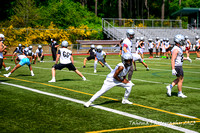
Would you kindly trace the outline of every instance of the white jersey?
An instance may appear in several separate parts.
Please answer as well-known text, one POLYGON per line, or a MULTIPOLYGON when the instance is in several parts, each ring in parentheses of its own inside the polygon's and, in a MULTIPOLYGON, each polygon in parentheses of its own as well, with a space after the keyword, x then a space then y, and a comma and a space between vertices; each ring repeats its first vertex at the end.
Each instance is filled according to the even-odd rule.
POLYGON ((66 48, 61 48, 58 50, 58 54, 60 54, 60 63, 63 64, 67 64, 71 63, 71 59, 72 51, 66 48))
POLYGON ((149 42, 148 49, 150 49, 154 47, 154 43, 153 42, 149 42))
POLYGON ((44 53, 43 52, 43 49, 37 49, 35 53, 35 55, 40 54, 44 53))
POLYGON ((134 47, 138 47, 139 43, 139 39, 136 43, 136 46, 134 47))
POLYGON ((157 48, 160 42, 160 40, 156 41, 155 40, 156 48, 157 48))
POLYGON ((170 44, 169 42, 165 42, 165 47, 168 48, 170 44))
MULTIPOLYGON (((132 49, 132 44, 131 39, 130 41, 127 37, 126 39, 124 39, 122 48, 123 49, 123 47, 126 47, 127 52, 130 53, 131 53, 132 49)), ((122 50, 122 56, 124 53, 124 51, 122 50)))
POLYGON ((18 58, 20 61, 24 58, 28 58, 24 55, 18 55, 18 58))
POLYGON ((189 44, 190 40, 188 39, 184 42, 186 43, 186 47, 189 47, 189 44))
POLYGON ((171 51, 173 55, 173 52, 176 48, 178 51, 178 52, 177 56, 175 60, 175 66, 182 66, 183 62, 183 51, 181 47, 176 46, 175 45, 171 51))
POLYGON ((136 53, 132 53, 133 60, 136 61, 142 62, 143 60, 140 55, 136 53))
POLYGON ((197 48, 200 44, 199 43, 200 39, 199 38, 196 42, 196 46, 197 48))
POLYGON ((27 47, 23 49, 23 53, 27 55, 28 53, 29 47, 27 47))
POLYGON ((130 67, 125 68, 124 64, 122 63, 120 63, 116 65, 118 66, 114 67, 116 68, 112 70, 107 76, 106 80, 110 81, 114 81, 117 80, 113 77, 115 73, 119 66, 122 66, 123 68, 123 70, 119 73, 118 77, 121 79, 123 79, 124 76, 126 76, 130 68, 130 67))
POLYGON ((100 60, 104 59, 104 55, 105 55, 107 54, 103 51, 99 52, 95 52, 96 57, 99 61, 100 60))

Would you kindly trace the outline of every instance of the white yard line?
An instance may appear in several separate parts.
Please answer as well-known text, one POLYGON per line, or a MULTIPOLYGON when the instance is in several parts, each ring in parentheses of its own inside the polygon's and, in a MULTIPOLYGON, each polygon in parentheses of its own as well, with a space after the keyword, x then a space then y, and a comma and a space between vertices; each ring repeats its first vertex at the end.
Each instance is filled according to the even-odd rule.
MULTIPOLYGON (((168 124, 169 123, 166 123, 155 120, 150 119, 143 117, 135 115, 125 112, 113 109, 110 108, 97 105, 93 105, 92 107, 100 109, 106 111, 110 112, 124 116, 131 118, 132 118, 143 121, 151 123, 165 127, 175 130, 183 132, 198 133, 198 132, 184 128, 168 124)), ((16 87, 20 88, 34 92, 41 94, 47 95, 50 96, 55 97, 66 100, 77 103, 82 104, 86 103, 85 102, 77 99, 75 99, 68 97, 63 96, 51 93, 46 92, 31 88, 19 85, 18 85, 4 82, 0 82, 2 84, 16 87)))
MULTIPOLYGON (((133 80, 135 80, 143 82, 153 83, 160 84, 164 84, 168 85, 170 83, 165 83, 161 82, 151 81, 139 79, 133 78, 133 80)), ((106 77, 107 75, 96 74, 92 73, 81 72, 82 74, 95 75, 106 77)), ((200 90, 200 88, 186 86, 182 86, 183 88, 187 88, 191 89, 200 90)), ((36 68, 40 69, 51 70, 51 68, 47 68, 39 67, 32 66, 32 68, 36 68)), ((61 71, 69 72, 73 72, 74 71, 62 70, 61 71)), ((7 64, 14 65, 14 64, 7 63, 7 64)))

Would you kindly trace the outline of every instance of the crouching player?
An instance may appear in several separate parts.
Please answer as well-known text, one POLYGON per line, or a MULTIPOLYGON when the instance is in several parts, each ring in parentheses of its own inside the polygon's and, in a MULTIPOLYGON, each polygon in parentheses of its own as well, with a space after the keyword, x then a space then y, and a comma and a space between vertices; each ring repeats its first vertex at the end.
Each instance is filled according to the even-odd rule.
POLYGON ((131 65, 132 65, 132 55, 129 53, 124 53, 122 57, 122 63, 117 64, 117 65, 114 70, 111 71, 107 76, 106 80, 104 80, 104 83, 101 89, 95 94, 93 96, 89 101, 84 104, 85 107, 89 107, 97 98, 101 96, 106 92, 115 86, 120 86, 126 89, 125 91, 124 98, 122 100, 122 104, 131 104, 133 103, 129 101, 128 98, 131 92, 132 88, 134 85, 132 82, 127 80, 126 77, 127 74, 129 70, 131 65))
POLYGON ((37 51, 36 49, 34 60, 34 64, 36 64, 36 61, 38 57, 38 61, 43 62, 44 57, 43 50, 41 45, 39 45, 37 51), (40 60, 40 58, 41 58, 41 59, 40 60))
POLYGON ((22 53, 21 53, 18 55, 17 56, 15 59, 15 62, 16 66, 11 70, 12 71, 7 74, 4 74, 5 77, 9 77, 13 72, 22 66, 26 64, 28 65, 31 73, 31 76, 35 76, 34 75, 31 65, 29 58, 22 53), (18 59, 20 61, 18 64, 18 59))
POLYGON ((61 44, 61 47, 63 48, 60 48, 57 55, 55 64, 52 68, 52 79, 49 81, 47 82, 56 82, 55 75, 55 71, 58 70, 56 69, 61 70, 66 67, 67 68, 70 70, 74 71, 76 73, 85 81, 87 79, 75 68, 74 63, 72 53, 68 48, 67 50, 68 44, 68 42, 67 41, 63 41, 61 44), (59 59, 60 59, 60 63, 58 64, 57 64, 59 59))

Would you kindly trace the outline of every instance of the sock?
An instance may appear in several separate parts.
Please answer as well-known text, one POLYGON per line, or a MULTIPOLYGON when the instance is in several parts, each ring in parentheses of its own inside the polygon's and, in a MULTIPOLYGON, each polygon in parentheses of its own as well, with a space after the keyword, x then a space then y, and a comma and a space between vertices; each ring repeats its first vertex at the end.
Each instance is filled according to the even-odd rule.
POLYGON ((11 73, 11 72, 9 72, 8 74, 10 77, 11 73))
POLYGON ((85 80, 87 79, 83 76, 82 79, 85 80))
POLYGON ((173 87, 171 83, 170 86, 171 90, 173 87))
POLYGON ((31 71, 32 76, 34 74, 32 70, 31 71))
POLYGON ((52 80, 55 80, 55 77, 52 77, 52 80))
POLYGON ((179 91, 178 94, 182 94, 182 91, 179 91))

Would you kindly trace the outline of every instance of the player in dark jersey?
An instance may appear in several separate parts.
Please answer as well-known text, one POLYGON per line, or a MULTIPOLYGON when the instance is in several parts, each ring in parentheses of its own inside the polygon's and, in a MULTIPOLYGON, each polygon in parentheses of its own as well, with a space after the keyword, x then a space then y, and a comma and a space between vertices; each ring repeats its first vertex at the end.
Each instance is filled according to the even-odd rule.
POLYGON ((87 67, 84 65, 86 65, 86 61, 92 60, 93 59, 94 61, 95 57, 95 46, 93 45, 92 44, 90 48, 87 53, 88 54, 89 54, 91 55, 85 58, 84 59, 84 63, 83 68, 87 67))

